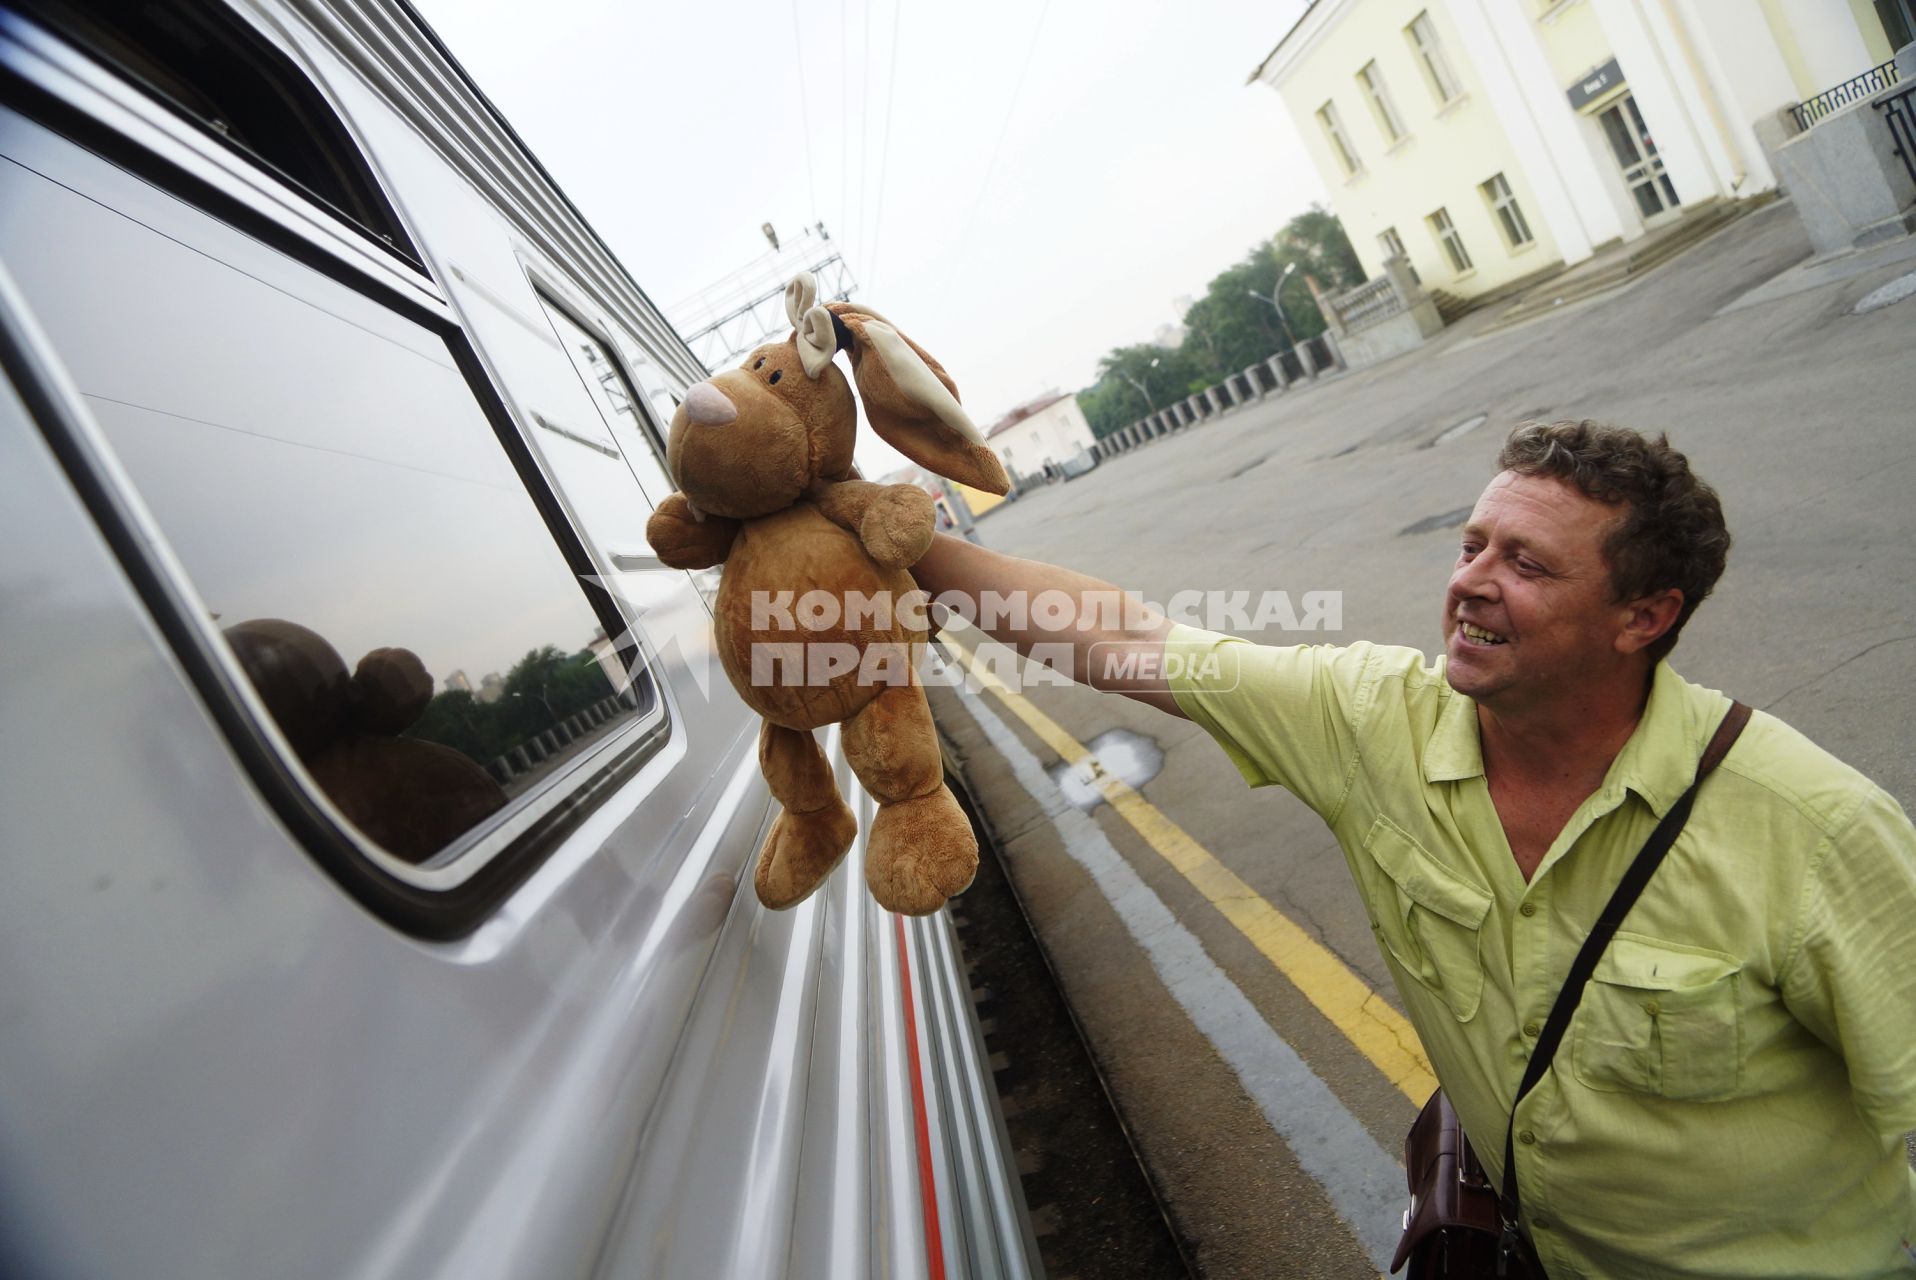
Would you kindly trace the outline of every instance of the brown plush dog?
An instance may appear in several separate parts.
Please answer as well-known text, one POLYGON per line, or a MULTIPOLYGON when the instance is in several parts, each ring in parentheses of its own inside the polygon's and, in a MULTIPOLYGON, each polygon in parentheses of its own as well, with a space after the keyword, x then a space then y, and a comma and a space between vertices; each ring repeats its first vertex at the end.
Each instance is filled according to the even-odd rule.
POLYGON ((791 908, 817 889, 849 849, 857 829, 812 730, 842 721, 845 756, 878 805, 868 842, 866 881, 880 905, 903 914, 930 914, 970 883, 978 849, 967 818, 944 783, 934 722, 912 666, 929 628, 908 570, 931 545, 935 504, 913 485, 881 485, 857 478, 853 463, 857 411, 851 388, 831 357, 848 350, 867 418, 880 436, 919 465, 982 490, 1004 493, 1008 477, 957 401, 955 386, 938 363, 872 310, 844 302, 816 307, 812 278, 803 275, 787 289, 787 308, 797 331, 785 342, 759 347, 740 365, 690 389, 671 426, 668 463, 680 488, 652 515, 646 535, 663 563, 688 570, 724 564, 714 612, 720 658, 739 695, 765 719, 760 741, 760 767, 783 810, 768 835, 755 872, 756 893, 768 908, 791 908), (874 599, 891 601, 883 612, 855 606, 874 599))

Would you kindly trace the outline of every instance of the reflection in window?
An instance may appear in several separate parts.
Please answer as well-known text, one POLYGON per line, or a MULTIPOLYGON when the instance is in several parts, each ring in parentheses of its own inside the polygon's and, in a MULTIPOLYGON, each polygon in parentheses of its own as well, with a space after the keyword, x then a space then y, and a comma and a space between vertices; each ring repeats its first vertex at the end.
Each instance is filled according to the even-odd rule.
POLYGON ((308 774, 363 834, 404 860, 426 861, 615 738, 653 705, 650 684, 632 680, 441 336, 294 262, 131 176, 12 117, 0 116, 0 150, 22 162, 0 165, 0 243, 36 246, 8 265, 206 607, 308 774))

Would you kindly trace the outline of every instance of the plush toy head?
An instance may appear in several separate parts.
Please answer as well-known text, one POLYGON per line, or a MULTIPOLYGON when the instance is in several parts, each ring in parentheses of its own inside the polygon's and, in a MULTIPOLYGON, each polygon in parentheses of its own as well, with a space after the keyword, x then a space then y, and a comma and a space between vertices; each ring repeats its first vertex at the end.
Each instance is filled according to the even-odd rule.
POLYGON ((817 306, 811 276, 797 278, 787 290, 787 309, 796 330, 786 341, 758 347, 740 365, 691 388, 673 420, 667 459, 680 488, 699 512, 744 520, 764 516, 788 507, 818 481, 848 479, 852 474, 857 412, 851 389, 831 358, 839 350, 848 351, 866 414, 877 434, 915 463, 983 491, 1005 493, 1009 479, 958 401, 954 385, 939 364, 872 310, 845 303, 817 306))
POLYGON ((421 717, 433 695, 433 679, 414 652, 399 647, 374 648, 350 672, 333 644, 307 627, 280 619, 254 619, 226 627, 224 634, 267 708, 316 783, 351 823, 383 849, 413 863, 423 862, 508 803, 504 789, 481 765, 447 745, 401 736, 421 717))

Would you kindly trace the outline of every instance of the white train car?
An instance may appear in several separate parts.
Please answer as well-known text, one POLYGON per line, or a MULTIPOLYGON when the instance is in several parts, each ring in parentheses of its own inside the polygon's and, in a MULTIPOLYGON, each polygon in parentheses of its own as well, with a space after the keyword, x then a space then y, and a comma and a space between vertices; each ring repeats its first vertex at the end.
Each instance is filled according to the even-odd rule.
POLYGON ((404 0, 339 7, 314 0, 32 0, 0 4, 0 940, 0 1273, 24 1277, 476 1279, 482 1277, 1026 1277, 1039 1269, 946 917, 904 921, 876 909, 853 868, 789 914, 759 909, 746 874, 771 814, 755 760, 755 722, 726 687, 700 688, 701 584, 650 560, 643 524, 669 489, 660 441, 676 397, 705 371, 404 0))

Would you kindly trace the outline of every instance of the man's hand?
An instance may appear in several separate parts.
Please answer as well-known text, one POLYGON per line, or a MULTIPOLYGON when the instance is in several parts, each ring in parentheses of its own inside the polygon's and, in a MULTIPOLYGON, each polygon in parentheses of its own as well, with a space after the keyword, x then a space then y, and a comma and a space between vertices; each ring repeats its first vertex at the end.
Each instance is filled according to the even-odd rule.
POLYGON ((1011 557, 941 533, 911 570, 920 587, 934 598, 949 592, 965 596, 973 603, 972 615, 987 634, 1029 656, 1035 646, 1070 645, 1073 680, 1104 690, 1120 693, 1182 717, 1163 675, 1163 647, 1173 625, 1164 615, 1123 594, 1112 584, 1053 565, 1011 557), (1045 592, 1061 592, 1073 606, 1063 618, 1031 606, 1045 592), (1012 603, 1008 616, 982 607, 987 593, 1012 603), (1132 654, 1140 659, 1132 664, 1107 660, 1132 654))

